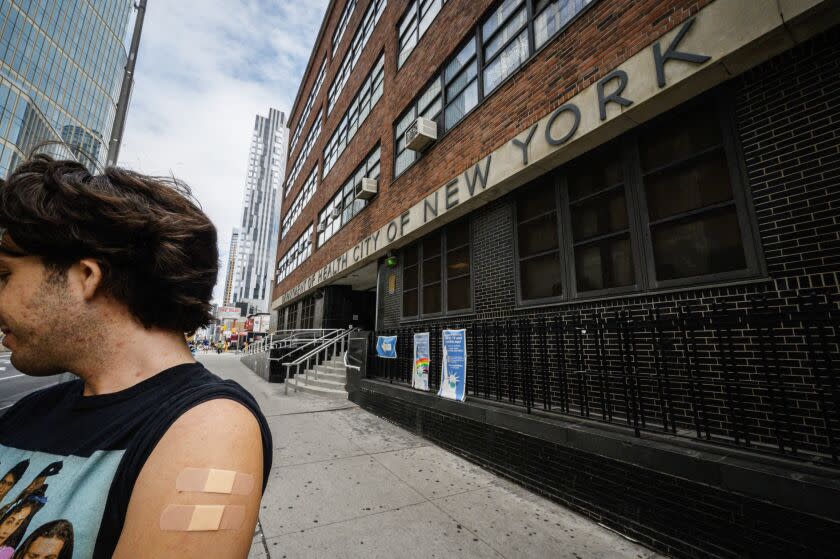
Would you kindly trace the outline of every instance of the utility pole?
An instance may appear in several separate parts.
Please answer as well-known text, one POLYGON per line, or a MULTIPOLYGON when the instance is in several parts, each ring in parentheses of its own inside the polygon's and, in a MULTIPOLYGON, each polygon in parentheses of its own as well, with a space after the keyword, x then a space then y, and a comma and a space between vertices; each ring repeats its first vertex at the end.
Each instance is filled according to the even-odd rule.
POLYGON ((117 105, 115 117, 109 142, 106 165, 111 166, 117 163, 125 122, 128 106, 134 81, 133 78, 146 7, 146 0, 139 0, 134 6, 137 12, 128 58, 125 66, 123 80, 117 105))

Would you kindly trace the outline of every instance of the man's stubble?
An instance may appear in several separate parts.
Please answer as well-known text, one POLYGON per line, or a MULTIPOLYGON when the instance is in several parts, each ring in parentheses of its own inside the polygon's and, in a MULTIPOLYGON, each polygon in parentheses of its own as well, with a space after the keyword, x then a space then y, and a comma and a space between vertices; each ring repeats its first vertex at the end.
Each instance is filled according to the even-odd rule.
POLYGON ((18 348, 11 356, 12 365, 22 372, 32 376, 49 376, 69 371, 80 357, 91 358, 90 351, 96 352, 94 342, 99 326, 92 318, 84 303, 75 300, 70 291, 65 274, 46 271, 40 284, 24 305, 25 315, 15 330, 18 348))

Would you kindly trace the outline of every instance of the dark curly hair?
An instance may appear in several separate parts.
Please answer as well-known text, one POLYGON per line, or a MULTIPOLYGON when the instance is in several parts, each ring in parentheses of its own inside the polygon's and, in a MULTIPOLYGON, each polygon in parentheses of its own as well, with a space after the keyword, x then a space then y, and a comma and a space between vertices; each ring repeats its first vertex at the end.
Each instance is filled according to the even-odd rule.
POLYGON ((172 331, 191 333, 211 320, 211 299, 218 272, 217 232, 214 226, 195 201, 188 186, 174 178, 151 177, 116 167, 107 167, 101 175, 92 175, 82 164, 38 154, 23 163, 4 181, 0 180, 0 227, 7 229, 14 242, 27 253, 40 256, 49 268, 62 273, 81 258, 95 259, 103 269, 103 288, 115 299, 127 305, 130 312, 147 328, 156 327, 172 331))

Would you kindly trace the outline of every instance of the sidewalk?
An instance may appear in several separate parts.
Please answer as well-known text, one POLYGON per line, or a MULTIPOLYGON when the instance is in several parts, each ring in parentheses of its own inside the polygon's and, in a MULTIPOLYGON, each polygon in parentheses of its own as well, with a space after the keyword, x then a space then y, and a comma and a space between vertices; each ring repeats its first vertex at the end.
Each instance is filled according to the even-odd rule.
POLYGON ((345 401, 328 400, 302 393, 283 395, 281 385, 271 384, 253 374, 232 355, 198 355, 199 359, 216 375, 236 380, 256 397, 271 428, 274 441, 273 466, 250 556, 254 559, 363 558, 621 558, 646 559, 660 556, 571 511, 535 495, 345 401))

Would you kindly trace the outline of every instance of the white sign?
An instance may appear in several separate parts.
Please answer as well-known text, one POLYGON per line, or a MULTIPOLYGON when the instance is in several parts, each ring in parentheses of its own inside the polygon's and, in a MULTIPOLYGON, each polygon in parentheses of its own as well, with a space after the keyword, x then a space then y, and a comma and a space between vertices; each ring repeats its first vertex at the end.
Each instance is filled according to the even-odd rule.
POLYGON ((270 314, 261 314, 253 317, 253 332, 258 333, 267 333, 269 329, 270 319, 270 314))
POLYGON ((239 307, 231 306, 219 306, 217 309, 217 318, 221 320, 228 319, 236 319, 241 317, 241 310, 239 307))

